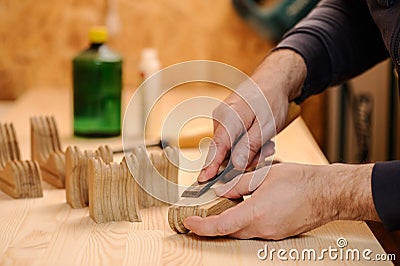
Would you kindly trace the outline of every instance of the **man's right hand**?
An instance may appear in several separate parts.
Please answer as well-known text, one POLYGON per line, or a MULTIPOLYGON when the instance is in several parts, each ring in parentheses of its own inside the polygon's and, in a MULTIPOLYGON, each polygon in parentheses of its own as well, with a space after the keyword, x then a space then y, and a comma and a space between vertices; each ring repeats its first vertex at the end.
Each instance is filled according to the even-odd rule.
POLYGON ((215 176, 223 163, 229 155, 235 168, 239 170, 243 170, 256 164, 260 158, 263 159, 273 154, 275 145, 269 140, 284 127, 288 110, 289 101, 299 96, 306 77, 306 66, 302 57, 292 50, 282 49, 274 52, 267 57, 257 69, 249 81, 242 83, 238 89, 227 97, 213 112, 214 124, 214 134, 213 141, 210 146, 205 165, 198 178, 200 182, 206 181, 215 176))

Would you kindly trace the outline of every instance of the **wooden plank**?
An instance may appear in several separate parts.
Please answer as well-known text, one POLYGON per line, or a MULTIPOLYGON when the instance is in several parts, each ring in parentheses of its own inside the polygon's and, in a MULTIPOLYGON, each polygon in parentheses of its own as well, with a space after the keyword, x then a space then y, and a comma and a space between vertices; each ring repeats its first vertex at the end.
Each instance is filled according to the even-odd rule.
MULTIPOLYGON (((331 246, 335 248, 337 239, 342 236, 349 242, 349 248, 370 249, 375 253, 385 253, 364 222, 353 222, 343 221, 330 223, 301 236, 279 241, 251 240, 240 240, 224 238, 209 238, 178 234, 170 229, 167 220, 168 207, 154 207, 141 210, 142 223, 116 222, 97 224, 89 217, 88 208, 72 209, 65 203, 65 191, 51 186, 44 183, 44 198, 15 200, 0 191, 0 265, 54 264, 83 265, 144 263, 179 265, 280 265, 284 263, 276 258, 272 261, 260 261, 257 257, 257 251, 267 244, 269 248, 301 249, 306 248, 314 248, 318 250, 331 246)), ((28 121, 32 114, 52 113, 59 123, 60 134, 62 142, 92 150, 102 144, 107 144, 107 140, 88 141, 71 137, 71 119, 69 109, 69 91, 39 90, 22 97, 3 119, 13 121, 20 140, 22 155, 29 153, 29 134, 28 121), (50 103, 43 106, 43 102, 50 103)), ((301 118, 295 121, 276 138, 277 160, 318 164, 326 164, 327 162, 301 118)), ((365 261, 333 261, 326 259, 320 262, 310 261, 288 261, 286 265, 335 265, 339 264, 354 265, 393 265, 389 262, 365 261)), ((179 183, 191 184, 197 173, 179 171, 179 183)), ((197 153, 197 149, 187 152, 197 153)))

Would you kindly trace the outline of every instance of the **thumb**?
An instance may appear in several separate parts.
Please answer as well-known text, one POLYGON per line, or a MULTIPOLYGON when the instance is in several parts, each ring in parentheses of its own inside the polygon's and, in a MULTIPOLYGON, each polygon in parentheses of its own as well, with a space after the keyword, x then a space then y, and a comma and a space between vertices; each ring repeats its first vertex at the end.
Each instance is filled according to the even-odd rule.
POLYGON ((214 215, 203 218, 196 216, 192 216, 185 219, 183 223, 186 228, 190 230, 194 233, 198 235, 206 236, 229 235, 247 227, 253 221, 254 213, 254 208, 251 199, 244 201, 233 207, 225 211, 218 215, 214 215))

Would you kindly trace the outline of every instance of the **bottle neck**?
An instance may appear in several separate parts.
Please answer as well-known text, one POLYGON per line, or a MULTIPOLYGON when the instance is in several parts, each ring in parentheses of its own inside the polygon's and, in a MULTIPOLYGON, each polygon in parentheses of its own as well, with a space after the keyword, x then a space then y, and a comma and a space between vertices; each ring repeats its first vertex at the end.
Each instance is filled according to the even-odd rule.
POLYGON ((105 44, 103 43, 90 43, 90 47, 88 48, 93 49, 98 49, 103 45, 105 44))

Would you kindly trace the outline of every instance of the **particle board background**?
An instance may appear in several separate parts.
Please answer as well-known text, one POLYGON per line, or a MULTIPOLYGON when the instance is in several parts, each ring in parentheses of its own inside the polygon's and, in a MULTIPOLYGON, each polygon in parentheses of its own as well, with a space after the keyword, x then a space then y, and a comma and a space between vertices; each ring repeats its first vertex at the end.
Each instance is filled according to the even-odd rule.
MULTIPOLYGON (((126 86, 136 86, 138 82, 137 67, 141 49, 145 47, 155 47, 159 52, 161 61, 164 66, 192 59, 210 59, 222 61, 237 67, 249 74, 273 45, 258 37, 236 14, 229 0, 212 1, 150 0, 145 1, 129 0, 118 0, 119 19, 121 23, 120 32, 110 40, 110 45, 125 57, 124 81, 126 86)), ((107 0, 62 0, 58 1, 42 0, 24 0, 20 1, 8 0, 0 0, 0 7, 0 73, 9 72, 12 79, 18 80, 19 74, 24 76, 24 81, 28 87, 57 86, 71 86, 71 58, 79 51, 87 46, 87 32, 92 25, 105 24, 107 0)))
MULTIPOLYGON (((207 59, 220 61, 238 68, 249 75, 274 45, 258 36, 236 13, 230 0, 217 0, 213 1, 195 0, 188 1, 174 0, 116 0, 119 12, 120 32, 111 38, 110 45, 124 56, 124 88, 136 88, 140 82, 137 68, 141 50, 146 47, 153 47, 157 49, 163 66, 194 59, 207 59)), ((108 0, 61 0, 57 1, 45 0, 0 0, 0 99, 16 99, 25 89, 40 88, 71 88, 71 58, 87 46, 87 32, 92 25, 105 24, 108 0)), ((318 143, 323 143, 323 97, 315 97, 303 105, 303 115, 318 143)))

